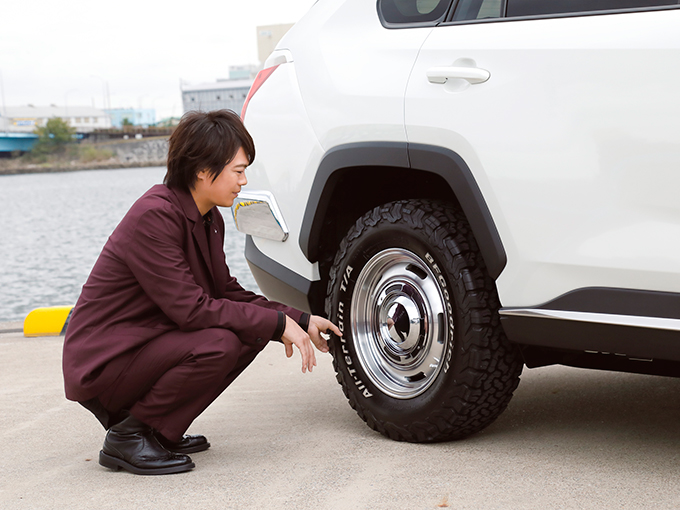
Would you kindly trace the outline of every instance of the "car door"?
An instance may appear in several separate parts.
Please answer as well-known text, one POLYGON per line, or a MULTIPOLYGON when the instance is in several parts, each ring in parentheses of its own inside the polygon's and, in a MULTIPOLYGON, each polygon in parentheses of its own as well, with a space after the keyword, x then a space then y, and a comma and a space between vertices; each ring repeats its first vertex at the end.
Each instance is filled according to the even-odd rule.
POLYGON ((676 100, 680 84, 680 11, 676 8, 632 9, 591 13, 559 13, 559 2, 491 1, 461 14, 472 2, 460 1, 455 18, 433 30, 422 47, 410 77, 405 100, 405 120, 408 143, 445 147, 459 154, 468 165, 489 207, 507 254, 507 265, 496 282, 503 306, 535 306, 575 289, 595 286, 680 292, 680 158, 680 101, 676 100), (552 4, 552 12, 531 12, 532 6, 552 4))

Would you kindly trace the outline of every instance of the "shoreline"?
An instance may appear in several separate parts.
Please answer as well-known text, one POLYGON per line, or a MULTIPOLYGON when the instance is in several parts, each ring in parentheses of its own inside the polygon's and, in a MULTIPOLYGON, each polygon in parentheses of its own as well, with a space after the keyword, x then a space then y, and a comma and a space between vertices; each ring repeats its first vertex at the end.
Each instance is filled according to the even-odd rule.
POLYGON ((163 167, 167 164, 165 160, 125 162, 108 160, 110 161, 83 163, 73 161, 66 164, 49 166, 33 165, 20 166, 13 168, 4 168, 0 165, 0 176, 7 175, 34 174, 41 173, 57 173, 78 171, 91 170, 121 169, 139 167, 153 167, 158 166, 163 167))
POLYGON ((108 140, 91 144, 87 143, 78 144, 84 147, 91 146, 98 150, 105 149, 108 153, 104 157, 86 158, 90 161, 85 161, 77 156, 64 156, 48 157, 47 161, 40 163, 31 163, 17 159, 0 159, 0 175, 14 175, 23 174, 68 172, 85 170, 118 169, 141 167, 166 166, 168 137, 148 137, 141 139, 119 140, 108 140))

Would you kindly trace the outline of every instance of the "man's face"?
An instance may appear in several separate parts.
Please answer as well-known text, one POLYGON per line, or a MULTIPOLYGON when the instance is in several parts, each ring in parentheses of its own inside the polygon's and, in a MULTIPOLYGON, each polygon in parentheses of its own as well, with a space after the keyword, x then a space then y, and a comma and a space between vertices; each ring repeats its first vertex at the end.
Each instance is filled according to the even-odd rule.
POLYGON ((249 164, 249 161, 243 149, 239 148, 238 152, 231 162, 227 164, 214 181, 206 170, 199 172, 195 190, 199 196, 194 195, 200 210, 201 208, 200 200, 208 210, 214 206, 231 207, 235 199, 243 186, 247 184, 247 179, 244 172, 249 164))

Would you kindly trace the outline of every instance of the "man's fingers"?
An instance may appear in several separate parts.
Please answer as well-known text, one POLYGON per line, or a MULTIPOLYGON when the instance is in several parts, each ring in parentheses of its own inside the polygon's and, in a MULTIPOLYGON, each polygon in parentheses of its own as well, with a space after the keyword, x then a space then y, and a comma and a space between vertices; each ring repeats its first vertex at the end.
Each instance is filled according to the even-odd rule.
POLYGON ((294 321, 288 316, 286 316, 286 328, 282 337, 285 347, 286 356, 291 357, 293 353, 292 345, 295 345, 300 352, 302 364, 302 371, 304 374, 307 370, 312 371, 313 367, 317 365, 314 350, 314 346, 324 352, 328 352, 327 342, 321 338, 319 331, 319 324, 324 324, 328 321, 317 316, 312 316, 307 333, 294 321), (318 319, 322 319, 320 323, 318 319))
POLYGON ((325 353, 329 351, 328 345, 326 340, 321 335, 319 330, 314 326, 310 328, 310 337, 315 347, 320 351, 325 353))
POLYGON ((340 329, 328 319, 318 316, 312 316, 309 332, 312 341, 318 350, 325 353, 329 352, 327 339, 322 336, 322 331, 327 335, 330 331, 340 337, 342 336, 340 329))
POLYGON ((313 368, 316 364, 315 356, 311 341, 304 342, 305 346, 306 354, 307 369, 312 373, 313 368))
POLYGON ((302 342, 300 349, 302 360, 302 369, 303 373, 307 371, 309 360, 309 354, 308 347, 306 342, 302 342))
POLYGON ((323 323, 319 326, 319 330, 323 331, 327 333, 329 329, 331 331, 335 334, 341 338, 342 334, 339 328, 334 323, 327 319, 323 318, 322 319, 323 323))
POLYGON ((310 351, 313 353, 309 347, 309 342, 303 341, 301 346, 299 347, 302 359, 302 372, 305 373, 307 369, 311 371, 310 360, 310 351))
POLYGON ((300 352, 302 364, 302 372, 304 373, 308 370, 311 372, 316 363, 314 352, 310 338, 306 333, 304 337, 299 337, 295 339, 295 345, 300 352))
POLYGON ((327 329, 329 329, 339 337, 342 337, 342 334, 340 330, 336 325, 329 321, 328 320, 328 325, 327 329))
POLYGON ((311 345, 311 343, 307 343, 308 352, 307 361, 307 369, 311 372, 313 371, 313 367, 316 366, 316 361, 314 351, 311 345))

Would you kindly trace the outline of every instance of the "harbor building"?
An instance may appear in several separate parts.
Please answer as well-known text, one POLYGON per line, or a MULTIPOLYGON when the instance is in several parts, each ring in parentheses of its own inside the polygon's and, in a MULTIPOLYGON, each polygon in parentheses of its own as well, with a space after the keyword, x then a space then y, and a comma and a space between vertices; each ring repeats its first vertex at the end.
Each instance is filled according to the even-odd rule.
POLYGON ((202 111, 210 111, 222 109, 228 109, 240 114, 242 108, 253 80, 219 80, 213 83, 205 83, 193 85, 182 85, 182 100, 184 112, 197 110, 202 111))
POLYGON ((110 116, 111 122, 111 126, 115 128, 122 128, 125 121, 132 126, 147 128, 156 124, 156 113, 155 109, 127 108, 116 108, 114 109, 108 109, 104 111, 110 116))
POLYGON ((40 106, 28 105, 14 107, 9 105, 2 110, 6 123, 6 131, 16 133, 32 133, 38 127, 44 127, 50 118, 60 118, 64 120, 80 134, 90 133, 96 129, 111 128, 111 122, 107 113, 99 109, 87 106, 40 106))
POLYGON ((219 79, 215 82, 196 84, 192 85, 182 84, 181 89, 183 108, 184 112, 196 110, 203 111, 210 111, 222 109, 228 109, 240 114, 242 108, 250 88, 259 69, 259 66, 248 65, 246 66, 230 66, 228 79, 219 79))

